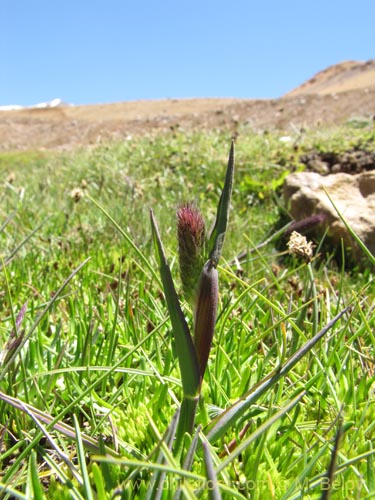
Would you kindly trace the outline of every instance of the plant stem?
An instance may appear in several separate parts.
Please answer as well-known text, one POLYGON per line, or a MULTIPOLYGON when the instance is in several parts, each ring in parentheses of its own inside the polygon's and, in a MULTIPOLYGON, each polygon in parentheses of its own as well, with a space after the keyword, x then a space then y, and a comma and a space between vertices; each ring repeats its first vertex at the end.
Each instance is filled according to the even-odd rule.
POLYGON ((180 412, 177 430, 176 435, 176 439, 174 449, 176 456, 180 455, 182 451, 183 440, 185 433, 192 434, 193 428, 194 428, 195 418, 197 408, 199 399, 199 394, 195 397, 190 397, 185 395, 181 404, 180 412))

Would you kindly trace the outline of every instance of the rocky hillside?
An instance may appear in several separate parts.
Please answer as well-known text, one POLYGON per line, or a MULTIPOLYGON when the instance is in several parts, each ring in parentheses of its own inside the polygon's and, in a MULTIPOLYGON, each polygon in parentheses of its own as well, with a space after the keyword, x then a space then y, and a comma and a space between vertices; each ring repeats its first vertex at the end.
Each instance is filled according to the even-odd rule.
POLYGON ((286 131, 298 128, 337 124, 359 117, 370 119, 375 115, 375 60, 364 62, 350 61, 334 65, 320 72, 297 88, 277 99, 174 99, 155 101, 122 102, 118 103, 86 106, 67 106, 41 107, 0 111, 0 150, 55 149, 66 149, 79 146, 94 145, 102 141, 126 139, 130 136, 155 133, 178 128, 183 130, 200 129, 223 129, 231 133, 236 133, 245 129, 257 131, 276 129, 286 131))
POLYGON ((318 73, 301 85, 287 94, 286 95, 290 97, 311 94, 325 95, 330 94, 336 94, 352 90, 365 90, 375 86, 375 60, 372 59, 365 62, 352 61, 348 61, 333 65, 318 73))

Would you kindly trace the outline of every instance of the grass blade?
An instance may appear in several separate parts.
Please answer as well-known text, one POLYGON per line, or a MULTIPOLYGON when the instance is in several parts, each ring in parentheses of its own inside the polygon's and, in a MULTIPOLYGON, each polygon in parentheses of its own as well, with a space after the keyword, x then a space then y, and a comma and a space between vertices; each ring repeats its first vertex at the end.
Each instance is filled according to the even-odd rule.
MULTIPOLYGON (((147 494, 146 500, 156 500, 160 499, 163 492, 163 484, 165 480, 166 474, 164 471, 155 471, 152 478, 147 494)), ((179 409, 174 415, 172 420, 163 439, 165 443, 169 450, 172 450, 173 441, 176 433, 177 425, 179 418, 179 409)), ((165 457, 162 448, 159 453, 157 458, 156 463, 162 464, 166 463, 165 457)))
POLYGON ((3 223, 0 227, 0 233, 3 232, 3 231, 10 222, 12 221, 16 214, 16 211, 14 211, 14 212, 7 216, 7 217, 3 223))
POLYGON ((13 328, 5 345, 0 353, 0 363, 3 364, 7 363, 12 356, 15 350, 22 341, 24 331, 20 331, 20 327, 24 318, 26 311, 27 306, 27 302, 22 306, 16 318, 14 316, 12 300, 9 288, 9 282, 8 284, 7 274, 4 266, 4 270, 8 299, 11 307, 11 317, 13 321, 13 328))
POLYGON ((73 462, 71 461, 69 456, 61 449, 52 436, 47 430, 36 416, 24 405, 24 409, 25 413, 29 415, 31 419, 32 419, 48 441, 59 457, 66 465, 72 474, 81 485, 82 483, 82 479, 73 462))
POLYGON ((33 500, 43 500, 44 498, 42 486, 39 478, 38 469, 35 450, 33 450, 30 455, 29 466, 29 472, 28 487, 30 498, 33 498, 33 500))
POLYGON ((20 500, 29 500, 29 497, 23 494, 17 490, 5 484, 0 482, 0 493, 4 494, 8 494, 11 495, 10 498, 20 500))
MULTIPOLYGON (((76 434, 74 428, 63 422, 55 422, 55 419, 47 413, 36 408, 29 404, 23 402, 0 391, 0 400, 5 402, 15 408, 27 414, 35 421, 42 422, 47 425, 51 425, 53 429, 71 439, 75 439, 76 434)), ((81 439, 86 448, 92 452, 99 453, 101 449, 98 441, 91 437, 85 435, 81 435, 81 439)), ((114 456, 119 456, 116 452, 108 447, 105 447, 105 452, 114 456)))
POLYGON ((319 461, 320 461, 326 452, 328 446, 325 443, 314 455, 309 457, 309 461, 307 462, 303 470, 299 471, 297 477, 296 476, 287 490, 279 500, 295 500, 299 499, 304 498, 307 493, 315 488, 319 485, 321 485, 321 479, 316 482, 307 480, 319 461))
POLYGON ((338 314, 319 332, 311 339, 307 342, 290 357, 283 366, 274 371, 262 380, 230 407, 222 413, 211 422, 206 430, 208 440, 213 443, 223 435, 229 427, 233 425, 255 401, 272 387, 294 367, 300 359, 312 349, 315 345, 346 312, 347 307, 338 314))
POLYGON ((26 244, 39 229, 43 226, 47 219, 41 223, 26 236, 22 241, 6 258, 4 264, 7 265, 11 262, 16 255, 19 250, 26 244))
POLYGON ((205 464, 207 479, 208 498, 211 500, 221 500, 221 494, 219 489, 218 484, 217 478, 209 447, 207 443, 203 441, 202 444, 205 464))
POLYGON ((239 456, 244 450, 258 438, 278 420, 282 417, 289 411, 305 396, 306 392, 302 391, 301 393, 297 395, 294 399, 289 402, 277 412, 273 415, 261 425, 245 440, 238 446, 235 449, 225 460, 223 460, 215 472, 217 473, 221 472, 224 468, 231 464, 235 458, 239 456))
POLYGON ((76 436, 77 447, 78 461, 80 466, 82 478, 83 487, 85 492, 85 498, 88 500, 94 500, 94 496, 92 491, 88 472, 87 470, 85 453, 81 433, 76 415, 73 415, 74 421, 74 425, 76 436))
POLYGON ((329 467, 327 472, 325 486, 326 486, 322 493, 320 500, 329 500, 332 490, 332 486, 334 482, 334 478, 336 467, 337 456, 341 439, 343 432, 343 426, 341 422, 340 422, 335 438, 334 446, 332 450, 331 459, 329 467))
POLYGON ((143 262, 157 282, 159 282, 159 278, 157 274, 148 259, 144 255, 134 242, 129 236, 119 225, 107 211, 94 199, 89 196, 87 196, 88 199, 96 205, 96 206, 114 226, 119 232, 134 251, 138 258, 143 262))
MULTIPOLYGON (((198 444, 199 433, 201 430, 201 426, 197 426, 199 427, 195 430, 195 433, 190 445, 186 453, 183 465, 183 469, 189 471, 190 471, 193 465, 194 459, 194 455, 196 451, 198 444)), ((176 492, 173 498, 173 500, 180 500, 182 497, 183 492, 181 488, 182 487, 179 487, 176 492)))
POLYGON ((215 224, 209 239, 210 258, 217 263, 219 260, 221 254, 228 223, 230 208, 233 183, 235 159, 234 148, 234 141, 232 141, 229 156, 225 180, 223 190, 219 202, 215 224))
POLYGON ((54 457, 45 452, 43 458, 45 462, 53 473, 58 481, 64 486, 66 487, 69 492, 69 497, 73 500, 84 500, 84 498, 81 494, 79 490, 79 482, 76 486, 72 480, 71 474, 69 468, 61 467, 61 463, 60 463, 52 458, 54 457))
POLYGON ((92 472, 97 494, 97 499, 100 500, 107 500, 110 498, 106 491, 106 482, 104 478, 101 470, 97 463, 93 463, 91 466, 92 472))
POLYGON ((68 284, 74 277, 87 263, 91 259, 89 257, 83 261, 69 276, 60 287, 52 298, 47 304, 35 321, 28 332, 23 336, 22 340, 9 358, 7 362, 3 366, 0 375, 0 381, 3 379, 7 372, 9 366, 14 360, 21 350, 27 341, 31 336, 34 332, 42 319, 48 312, 56 301, 62 292, 68 284))

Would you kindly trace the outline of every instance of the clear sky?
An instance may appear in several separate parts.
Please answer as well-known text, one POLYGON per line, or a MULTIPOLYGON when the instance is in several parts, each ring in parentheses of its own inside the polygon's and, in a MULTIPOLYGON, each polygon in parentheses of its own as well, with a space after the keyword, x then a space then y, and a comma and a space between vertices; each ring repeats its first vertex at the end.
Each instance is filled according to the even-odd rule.
POLYGON ((226 0, 131 0, 0 0, 0 105, 30 105, 59 97, 69 103, 79 104, 147 99, 202 97, 231 97, 258 98, 277 97, 290 90, 329 65, 346 60, 367 60, 375 57, 375 0, 226 0))

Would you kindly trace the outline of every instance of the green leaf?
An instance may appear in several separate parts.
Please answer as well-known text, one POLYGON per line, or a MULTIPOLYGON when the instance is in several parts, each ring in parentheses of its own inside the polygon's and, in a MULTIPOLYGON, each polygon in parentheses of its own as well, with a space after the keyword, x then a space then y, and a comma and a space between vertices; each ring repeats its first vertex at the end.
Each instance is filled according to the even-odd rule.
POLYGON ((336 433, 334 445, 332 451, 330 464, 327 473, 326 477, 327 481, 326 484, 330 487, 326 487, 323 491, 320 500, 327 500, 330 498, 332 491, 332 486, 334 482, 334 477, 336 470, 337 457, 339 449, 340 442, 343 434, 343 429, 342 418, 340 418, 338 428, 336 433))
POLYGON ((29 497, 25 495, 17 490, 1 482, 0 483, 0 492, 2 495, 6 493, 12 495, 9 498, 20 500, 29 500, 29 497))
POLYGON ((244 412, 264 394, 268 391, 297 364, 298 361, 313 348, 316 344, 329 330, 346 312, 348 308, 345 308, 330 321, 324 328, 308 341, 289 358, 283 366, 275 370, 257 384, 249 391, 231 406, 213 420, 205 430, 207 438, 212 444, 223 435, 229 427, 231 427, 237 420, 243 416, 244 412))
POLYGON ((29 466, 29 492, 34 500, 44 500, 43 489, 39 477, 38 468, 35 451, 33 450, 30 455, 29 466))
MULTIPOLYGON (((0 391, 0 400, 25 413, 38 422, 42 422, 56 431, 73 440, 76 436, 74 428, 63 422, 57 420, 46 412, 39 409, 29 404, 25 403, 20 400, 6 394, 0 391)), ((81 434, 81 440, 84 446, 89 450, 93 452, 98 453, 104 449, 99 446, 98 441, 90 436, 81 434)), ((117 453, 105 445, 104 450, 106 454, 111 454, 117 457, 117 453)))
MULTIPOLYGON (((57 300, 63 291, 69 283, 75 276, 86 264, 90 259, 90 257, 88 257, 73 271, 56 292, 55 294, 42 311, 26 334, 22 336, 22 340, 18 343, 17 347, 13 350, 11 355, 7 361, 7 362, 2 365, 0 375, 0 381, 4 378, 7 373, 10 364, 14 361, 16 357, 20 352, 25 344, 30 338, 36 329, 43 318, 49 311, 57 300)), ((13 321, 14 325, 15 327, 15 321, 13 321)))
MULTIPOLYGON (((153 475, 149 485, 147 493, 146 500, 158 500, 161 498, 163 491, 163 486, 165 481, 166 475, 166 471, 160 471, 156 470, 153 475)), ((177 426, 179 419, 180 411, 178 410, 175 414, 163 438, 165 444, 169 450, 172 450, 173 441, 175 437, 177 426)), ((162 448, 161 443, 159 443, 160 449, 158 456, 155 463, 162 464, 168 463, 167 461, 162 448)))
POLYGON ((104 207, 103 207, 94 199, 89 196, 87 196, 88 199, 96 205, 96 206, 114 226, 133 250, 138 258, 138 263, 143 262, 150 272, 153 277, 158 280, 157 274, 149 261, 135 243, 129 236, 120 226, 104 207))
POLYGON ((228 223, 230 208, 232 191, 234 172, 235 159, 234 150, 234 141, 232 141, 229 156, 225 182, 218 206, 215 224, 209 239, 210 259, 217 263, 221 255, 223 245, 228 223))
POLYGON ((84 446, 81 433, 77 417, 74 413, 73 417, 76 436, 77 449, 78 461, 80 466, 83 483, 83 487, 85 494, 85 498, 88 500, 94 500, 94 494, 92 490, 89 476, 86 464, 86 459, 84 446))
POLYGON ((216 473, 214 467, 213 461, 211 456, 209 446, 206 442, 202 442, 203 451, 206 471, 207 481, 208 486, 209 484, 208 491, 208 498, 211 500, 221 500, 221 494, 219 489, 218 484, 216 473))
POLYGON ((245 440, 238 446, 233 450, 231 454, 222 461, 216 470, 216 475, 223 470, 235 460, 239 455, 245 451, 247 447, 251 444, 257 439, 261 437, 275 422, 281 418, 288 412, 306 395, 306 391, 303 391, 290 401, 261 425, 245 440))
MULTIPOLYGON (((194 436, 186 453, 183 464, 182 468, 187 471, 191 471, 193 466, 195 453, 198 445, 199 432, 202 430, 200 424, 195 431, 194 436)), ((181 500, 183 493, 181 487, 176 490, 173 500, 181 500)))
POLYGON ((98 464, 94 462, 94 463, 91 464, 92 473, 94 482, 95 483, 97 499, 100 500, 108 500, 110 497, 110 493, 107 493, 105 488, 106 484, 100 468, 98 464))
POLYGON ((4 264, 7 265, 11 262, 18 252, 32 237, 45 223, 48 219, 49 218, 47 218, 28 234, 21 243, 17 245, 17 246, 5 259, 5 260, 4 264))

